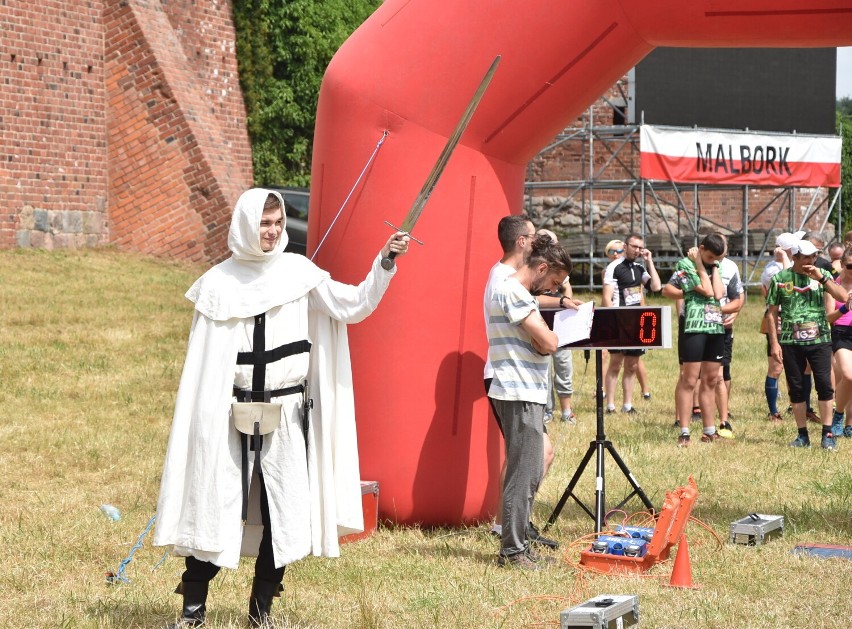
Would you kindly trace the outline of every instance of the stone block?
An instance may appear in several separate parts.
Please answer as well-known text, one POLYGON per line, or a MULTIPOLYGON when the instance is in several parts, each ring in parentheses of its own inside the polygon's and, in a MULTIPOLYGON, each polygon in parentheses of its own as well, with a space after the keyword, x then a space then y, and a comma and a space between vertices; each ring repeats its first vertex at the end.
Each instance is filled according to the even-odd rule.
POLYGON ((61 233, 63 232, 63 219, 65 212, 61 210, 49 210, 48 215, 49 231, 54 234, 61 233))
POLYGON ((77 234, 83 232, 82 212, 78 211, 64 211, 62 218, 62 231, 66 233, 77 234))
MULTIPOLYGON (((47 210, 40 209, 36 209, 33 213, 34 229, 40 232, 47 232, 49 229, 48 214, 47 210)), ((37 244, 32 246, 38 246, 37 244)))
POLYGON ((18 216, 18 226, 20 230, 31 230, 35 228, 34 207, 27 205, 22 208, 22 209, 18 216))
POLYGON ((16 236, 16 240, 18 248, 27 248, 31 246, 30 239, 30 230, 25 229, 17 230, 16 236))
POLYGON ((104 213, 99 211, 95 211, 91 212, 81 212, 82 228, 82 232, 86 234, 102 234, 104 231, 104 213))

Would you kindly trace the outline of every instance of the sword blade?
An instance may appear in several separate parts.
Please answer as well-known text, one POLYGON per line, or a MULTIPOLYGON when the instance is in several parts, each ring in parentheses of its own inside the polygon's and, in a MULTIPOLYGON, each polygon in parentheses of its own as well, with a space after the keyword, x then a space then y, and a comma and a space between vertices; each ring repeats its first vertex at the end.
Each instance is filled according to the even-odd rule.
MULTIPOLYGON (((401 230, 410 234, 418 220, 438 181, 452 153, 457 145, 485 92, 500 62, 501 56, 497 55, 482 80, 442 151, 422 187, 412 206, 401 225, 401 230)), ((394 267, 396 254, 393 250, 389 255, 381 260, 381 264, 384 269, 390 270, 394 267)))
POLYGON ((422 188, 402 224, 402 230, 408 233, 412 230, 420 216, 450 158, 452 153, 460 140, 487 88, 494 74, 501 59, 499 54, 494 60, 483 78, 451 135, 424 183, 422 188))

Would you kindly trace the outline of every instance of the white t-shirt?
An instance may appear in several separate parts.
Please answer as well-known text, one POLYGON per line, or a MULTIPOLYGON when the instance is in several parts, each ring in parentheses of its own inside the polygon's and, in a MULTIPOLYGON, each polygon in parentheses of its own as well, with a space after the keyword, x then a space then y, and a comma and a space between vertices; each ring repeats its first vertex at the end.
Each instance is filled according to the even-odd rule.
MULTIPOLYGON (((511 266, 498 261, 490 270, 483 298, 483 310, 486 329, 487 331, 489 320, 489 309, 496 287, 500 285, 505 279, 514 273, 517 270, 511 266)), ((484 379, 493 378, 493 369, 490 356, 491 352, 489 347, 488 354, 486 358, 484 369, 484 379)))
POLYGON ((493 377, 488 394, 490 398, 513 401, 523 401, 545 405, 547 400, 549 367, 551 360, 550 355, 541 355, 534 349, 530 335, 521 325, 526 318, 538 310, 538 302, 521 283, 510 277, 502 282, 496 289, 488 311, 487 333, 489 342, 489 355, 493 369, 493 377))

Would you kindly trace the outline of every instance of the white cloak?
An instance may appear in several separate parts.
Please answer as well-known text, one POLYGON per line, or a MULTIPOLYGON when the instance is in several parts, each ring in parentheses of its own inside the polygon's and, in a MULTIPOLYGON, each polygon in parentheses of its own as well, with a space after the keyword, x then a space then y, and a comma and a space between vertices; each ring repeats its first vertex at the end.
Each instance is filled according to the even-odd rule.
MULTIPOLYGON (((154 540, 155 546, 173 545, 175 554, 194 557, 224 567, 237 568, 240 554, 256 555, 261 533, 258 484, 253 471, 248 524, 244 527, 241 521, 242 495, 241 440, 230 418, 233 385, 249 389, 251 374, 237 366, 237 353, 244 350, 254 315, 267 312, 267 348, 287 340, 308 338, 312 344, 309 356, 267 369, 267 387, 274 389, 293 385, 308 377, 310 397, 314 400, 307 454, 301 427, 301 394, 272 399, 282 403, 281 428, 263 438, 261 461, 269 504, 275 565, 280 567, 308 555, 339 556, 338 536, 363 530, 363 520, 349 350, 345 323, 360 322, 376 308, 395 271, 382 270, 378 255, 366 279, 358 287, 338 283, 304 257, 278 251, 260 266, 233 257, 207 271, 190 289, 186 296, 196 304, 162 477, 154 540)), ((249 467, 254 465, 254 452, 249 453, 249 467)), ((231 238, 239 227, 234 219, 231 238)))

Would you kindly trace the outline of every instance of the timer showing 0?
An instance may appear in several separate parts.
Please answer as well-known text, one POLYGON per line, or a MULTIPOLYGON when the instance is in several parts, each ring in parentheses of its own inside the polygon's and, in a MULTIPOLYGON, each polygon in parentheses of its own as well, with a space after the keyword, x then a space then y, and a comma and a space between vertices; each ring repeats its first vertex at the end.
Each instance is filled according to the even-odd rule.
MULTIPOLYGON (((602 307, 594 309, 591 331, 589 339, 575 342, 567 345, 575 349, 666 349, 672 347, 671 328, 671 306, 625 306, 606 308, 602 307)), ((554 310, 543 310, 542 315, 547 323, 552 326, 554 310)))

